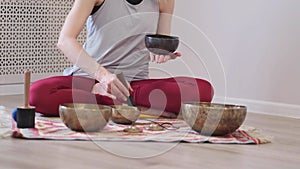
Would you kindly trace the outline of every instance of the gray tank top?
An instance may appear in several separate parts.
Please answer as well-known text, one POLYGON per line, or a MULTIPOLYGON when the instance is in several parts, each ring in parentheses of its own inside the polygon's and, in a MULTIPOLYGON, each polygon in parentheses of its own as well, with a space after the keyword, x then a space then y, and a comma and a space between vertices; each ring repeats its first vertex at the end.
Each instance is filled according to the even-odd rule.
MULTIPOLYGON (((83 46, 87 53, 108 70, 112 73, 116 73, 116 71, 122 71, 128 81, 134 81, 148 78, 149 70, 149 53, 144 44, 144 36, 148 33, 156 33, 159 14, 159 7, 158 0, 144 0, 139 4, 133 5, 124 0, 105 0, 103 4, 99 10, 88 18, 86 25, 87 27, 87 39, 83 46)), ((89 75, 79 68, 74 66, 66 69, 65 68, 64 75, 74 75, 87 76, 89 75)))

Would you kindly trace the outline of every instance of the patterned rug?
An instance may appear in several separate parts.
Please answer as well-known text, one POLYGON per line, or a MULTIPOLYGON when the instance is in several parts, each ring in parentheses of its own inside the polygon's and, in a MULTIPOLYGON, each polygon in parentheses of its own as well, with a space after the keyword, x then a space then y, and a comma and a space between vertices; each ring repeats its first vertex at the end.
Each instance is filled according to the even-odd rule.
POLYGON ((204 136, 192 130, 183 120, 175 119, 142 119, 137 121, 137 126, 143 129, 143 132, 141 133, 130 134, 122 131, 129 126, 117 124, 112 122, 108 123, 105 128, 98 132, 77 132, 73 131, 66 127, 62 121, 58 118, 41 117, 37 116, 36 121, 35 128, 31 129, 20 129, 16 128, 16 124, 17 123, 13 122, 12 127, 12 136, 16 138, 33 139, 41 139, 64 140, 84 140, 107 141, 143 141, 166 142, 177 142, 200 143, 205 143, 203 142, 211 143, 234 144, 259 144, 270 143, 271 141, 269 138, 261 134, 260 131, 252 127, 247 127, 243 126, 239 129, 233 133, 225 136, 220 137, 204 136), (157 123, 173 123, 171 124, 179 129, 173 130, 168 129, 161 131, 152 131, 148 130, 149 124, 149 120, 154 121, 157 123))
POLYGON ((5 107, 4 106, 0 106, 0 138, 4 138, 10 136, 11 134, 11 120, 10 116, 6 111, 5 107))

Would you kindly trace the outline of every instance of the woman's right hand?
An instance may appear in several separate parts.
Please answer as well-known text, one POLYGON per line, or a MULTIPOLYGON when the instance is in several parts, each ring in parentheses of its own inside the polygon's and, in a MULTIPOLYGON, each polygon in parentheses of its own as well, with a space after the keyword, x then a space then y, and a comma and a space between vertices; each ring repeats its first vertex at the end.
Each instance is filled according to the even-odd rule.
POLYGON ((100 82, 98 83, 96 83, 93 88, 92 93, 97 94, 99 94, 107 96, 113 99, 117 99, 121 101, 126 101, 128 96, 130 96, 130 95, 129 91, 130 89, 132 92, 132 89, 127 81, 127 83, 129 87, 129 90, 125 87, 120 81, 115 74, 113 74, 106 70, 104 67, 100 66, 98 70, 95 74, 95 78, 100 82))

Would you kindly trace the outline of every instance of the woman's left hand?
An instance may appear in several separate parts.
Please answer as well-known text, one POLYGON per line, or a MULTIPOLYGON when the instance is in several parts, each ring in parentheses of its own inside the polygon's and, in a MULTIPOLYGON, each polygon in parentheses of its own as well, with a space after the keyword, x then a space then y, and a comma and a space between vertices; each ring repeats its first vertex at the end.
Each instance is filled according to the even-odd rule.
POLYGON ((150 58, 151 62, 162 63, 166 62, 171 59, 176 59, 176 58, 181 56, 181 53, 180 52, 176 52, 172 53, 169 55, 158 55, 150 52, 150 58))

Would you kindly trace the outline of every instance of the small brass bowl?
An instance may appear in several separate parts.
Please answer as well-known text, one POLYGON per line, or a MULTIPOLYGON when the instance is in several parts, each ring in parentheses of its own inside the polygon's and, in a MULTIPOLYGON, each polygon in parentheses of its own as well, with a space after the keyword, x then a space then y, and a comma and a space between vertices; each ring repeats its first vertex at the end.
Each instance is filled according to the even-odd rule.
POLYGON ((139 117, 141 113, 140 109, 138 107, 123 105, 114 105, 112 111, 112 121, 116 123, 121 124, 129 125, 135 122, 139 117))
POLYGON ((66 103, 68 104, 63 104, 59 106, 59 114, 61 119, 67 127, 71 129, 71 130, 78 131, 93 132, 98 131, 104 128, 108 122, 112 114, 112 108, 109 106, 100 105, 96 104, 84 104, 70 103, 66 103))
POLYGON ((198 132, 203 135, 222 136, 231 133, 235 131, 241 126, 245 119, 247 112, 246 106, 236 105, 222 104, 202 102, 200 103, 184 103, 181 107, 181 111, 183 118, 190 127, 194 130, 198 132))

